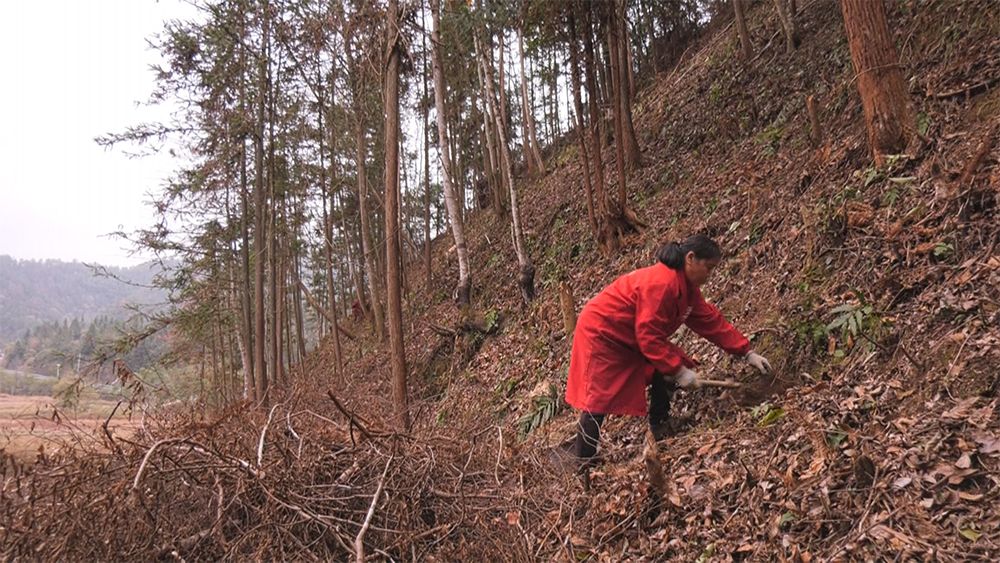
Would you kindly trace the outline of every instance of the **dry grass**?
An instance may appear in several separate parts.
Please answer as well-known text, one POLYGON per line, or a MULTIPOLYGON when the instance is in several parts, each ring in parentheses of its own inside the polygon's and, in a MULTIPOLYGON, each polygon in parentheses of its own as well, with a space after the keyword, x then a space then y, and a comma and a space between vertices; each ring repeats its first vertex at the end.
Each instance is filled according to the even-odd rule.
MULTIPOLYGON (((85 401, 75 409, 63 410, 55 399, 47 396, 21 396, 0 394, 0 450, 24 463, 35 459, 41 447, 47 454, 77 445, 80 440, 103 432, 102 426, 115 409, 116 402, 98 399, 85 401)), ((109 429, 119 435, 129 435, 134 431, 135 423, 122 414, 116 413, 109 423, 109 429)))

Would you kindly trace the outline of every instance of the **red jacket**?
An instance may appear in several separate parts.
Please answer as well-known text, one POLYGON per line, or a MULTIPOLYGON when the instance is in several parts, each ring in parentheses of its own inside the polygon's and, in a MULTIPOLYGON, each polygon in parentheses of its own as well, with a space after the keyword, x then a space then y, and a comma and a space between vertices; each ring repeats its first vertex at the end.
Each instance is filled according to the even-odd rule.
POLYGON ((645 416, 647 412, 645 390, 655 372, 674 375, 682 366, 693 367, 696 363, 668 339, 683 324, 731 354, 745 355, 750 347, 748 339, 725 320, 717 308, 704 300, 699 288, 690 285, 683 273, 659 263, 653 266, 636 270, 617 279, 584 306, 575 329, 566 394, 566 402, 579 409, 595 413, 645 416))

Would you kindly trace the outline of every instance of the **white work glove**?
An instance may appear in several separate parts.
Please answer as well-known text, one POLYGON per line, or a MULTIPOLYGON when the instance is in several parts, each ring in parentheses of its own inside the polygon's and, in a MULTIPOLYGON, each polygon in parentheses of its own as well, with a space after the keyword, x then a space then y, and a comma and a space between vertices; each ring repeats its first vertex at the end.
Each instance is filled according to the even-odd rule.
POLYGON ((686 367, 682 366, 678 372, 674 376, 674 380, 676 385, 683 388, 690 387, 698 387, 699 383, 699 379, 696 372, 686 367))
POLYGON ((757 369, 762 374, 769 374, 772 368, 768 360, 764 357, 752 351, 751 351, 744 358, 748 363, 750 365, 757 369))

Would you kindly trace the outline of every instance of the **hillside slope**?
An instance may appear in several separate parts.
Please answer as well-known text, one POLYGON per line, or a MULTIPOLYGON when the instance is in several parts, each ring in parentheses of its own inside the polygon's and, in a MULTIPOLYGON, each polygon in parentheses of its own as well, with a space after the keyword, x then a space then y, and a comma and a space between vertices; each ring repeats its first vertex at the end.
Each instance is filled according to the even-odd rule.
POLYGON ((474 277, 474 318, 461 320, 449 296, 458 269, 447 239, 435 241, 434 288, 424 288, 418 265, 409 270, 405 321, 415 425, 410 435, 389 434, 390 392, 387 353, 367 337, 347 342, 348 373, 337 379, 330 345, 316 351, 269 413, 238 406, 215 416, 175 413, 111 454, 94 453, 76 474, 53 462, 36 468, 32 495, 5 485, 5 493, 21 500, 3 516, 5 554, 141 557, 347 558, 367 513, 374 518, 365 538, 370 554, 412 559, 680 560, 991 559, 1000 554, 998 380, 1000 360, 1000 233, 995 215, 1000 176, 996 150, 974 159, 1000 117, 1000 20, 990 19, 991 1, 893 2, 892 21, 923 139, 884 169, 872 168, 838 5, 834 0, 813 0, 800 7, 801 48, 785 55, 770 2, 757 2, 748 13, 758 56, 750 65, 740 61, 734 29, 722 26, 693 46, 682 63, 639 93, 634 117, 645 164, 629 176, 630 204, 650 227, 613 256, 601 255, 587 229, 579 159, 571 142, 547 155, 552 169, 544 179, 522 179, 519 187, 541 296, 528 307, 520 303, 506 220, 487 212, 470 215, 468 230, 474 277), (679 394, 674 409, 695 419, 691 429, 660 444, 657 457, 667 477, 665 499, 652 501, 643 454, 644 421, 612 417, 605 429, 604 464, 590 472, 586 491, 578 478, 555 471, 546 460, 547 449, 572 436, 576 413, 564 409, 549 420, 546 397, 562 395, 571 342, 563 327, 557 287, 561 281, 573 289, 577 308, 623 272, 650 264, 656 246, 695 231, 709 232, 729 254, 706 293, 773 363, 777 376, 762 380, 687 333, 677 339, 715 377, 732 376, 747 384, 740 392, 702 390, 679 394), (826 138, 822 147, 810 147, 805 96, 819 100, 826 138), (957 182, 970 161, 977 165, 971 181, 957 182), (846 312, 856 320, 829 329, 846 312))

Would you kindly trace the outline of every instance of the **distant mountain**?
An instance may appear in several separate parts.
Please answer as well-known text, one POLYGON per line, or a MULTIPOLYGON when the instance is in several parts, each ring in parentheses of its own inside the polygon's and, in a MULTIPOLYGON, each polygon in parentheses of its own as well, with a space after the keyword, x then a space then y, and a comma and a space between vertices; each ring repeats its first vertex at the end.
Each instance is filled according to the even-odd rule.
POLYGON ((28 330, 56 321, 71 319, 91 320, 100 317, 123 320, 130 315, 125 305, 130 303, 154 304, 165 300, 165 292, 148 287, 159 270, 155 263, 148 263, 128 268, 110 267, 106 269, 114 278, 95 275, 94 269, 83 263, 54 260, 19 260, 0 254, 0 345, 16 340, 28 330))

